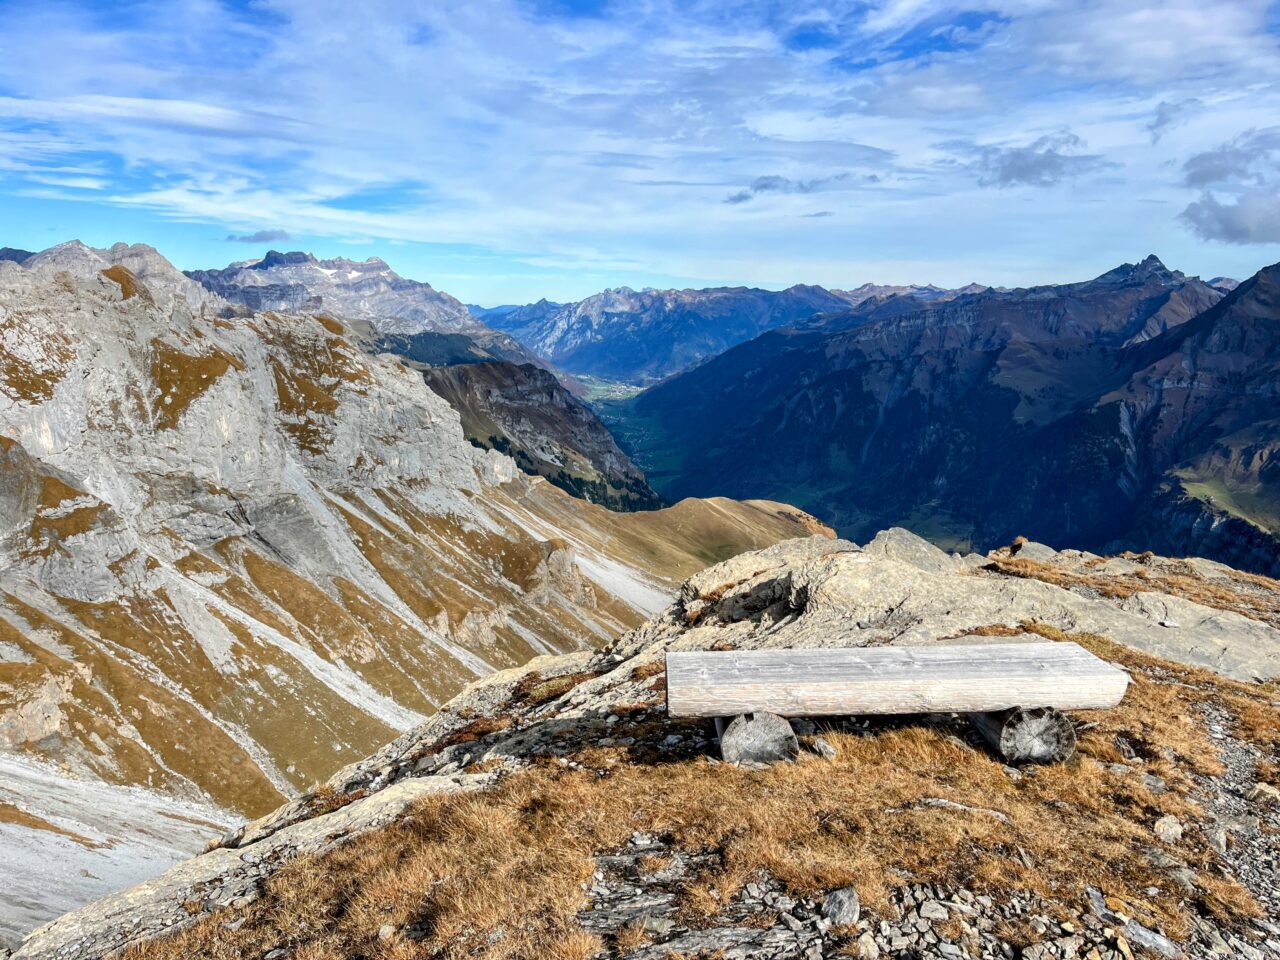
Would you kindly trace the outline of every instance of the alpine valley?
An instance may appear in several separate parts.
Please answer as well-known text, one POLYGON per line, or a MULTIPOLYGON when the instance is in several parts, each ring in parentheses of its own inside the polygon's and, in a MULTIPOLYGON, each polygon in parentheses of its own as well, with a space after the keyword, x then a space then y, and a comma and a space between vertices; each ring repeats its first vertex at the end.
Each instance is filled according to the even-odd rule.
POLYGON ((1237 285, 1219 278, 1208 283, 1167 268, 1153 256, 1086 282, 1012 290, 980 288, 924 296, 911 292, 869 297, 851 308, 767 331, 637 394, 602 402, 598 410, 658 492, 670 498, 708 493, 778 498, 801 506, 856 540, 899 523, 949 548, 985 550, 1023 534, 1059 546, 1206 556, 1266 574, 1280 573, 1280 425, 1275 416, 1280 390, 1280 264, 1237 285))

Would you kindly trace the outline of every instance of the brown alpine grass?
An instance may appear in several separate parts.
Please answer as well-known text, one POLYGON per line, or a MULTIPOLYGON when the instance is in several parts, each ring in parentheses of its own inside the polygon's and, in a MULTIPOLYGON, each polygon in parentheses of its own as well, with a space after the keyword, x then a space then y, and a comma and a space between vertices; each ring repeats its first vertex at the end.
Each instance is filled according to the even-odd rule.
MULTIPOLYGON (((1129 670, 1134 680, 1121 706, 1081 715, 1079 754, 1066 764, 1029 768, 1011 778, 998 759, 957 739, 951 726, 907 721, 860 732, 824 732, 838 752, 833 762, 810 758, 754 772, 701 757, 653 763, 638 760, 655 754, 641 742, 630 748, 586 746, 576 754, 579 770, 542 760, 482 793, 428 798, 393 825, 318 857, 297 859, 266 880, 263 896, 250 907, 215 914, 169 940, 133 948, 127 958, 231 960, 285 946, 297 960, 448 958, 586 958, 603 946, 575 921, 586 900, 596 853, 622 847, 637 829, 663 839, 670 849, 711 852, 713 866, 682 881, 680 915, 690 925, 706 924, 752 878, 766 873, 796 894, 815 895, 846 884, 856 885, 870 914, 890 915, 892 886, 905 882, 940 883, 1001 897, 1012 890, 1032 891, 1059 905, 1064 919, 1081 910, 1087 885, 1101 889, 1115 908, 1176 938, 1187 936, 1193 911, 1231 925, 1260 912, 1250 893, 1222 873, 1201 829, 1192 776, 1222 772, 1199 712, 1210 705, 1235 719, 1236 734, 1261 745, 1274 742, 1280 719, 1267 691, 1121 648, 1098 636, 1070 636, 1129 670), (1185 861, 1195 876, 1193 895, 1151 860, 1160 850, 1185 861), (1180 818, 1187 832, 1174 849, 1155 838, 1151 825, 1167 813, 1180 818), (1153 791, 1143 774, 1159 777, 1168 788, 1153 791), (932 797, 968 808, 928 805, 932 797)), ((649 718, 619 722, 613 735, 655 736, 678 725, 649 718)), ((639 931, 623 929, 619 941, 640 943, 639 931)), ((1025 630, 1062 639, 1059 632, 1028 624, 1025 630)))

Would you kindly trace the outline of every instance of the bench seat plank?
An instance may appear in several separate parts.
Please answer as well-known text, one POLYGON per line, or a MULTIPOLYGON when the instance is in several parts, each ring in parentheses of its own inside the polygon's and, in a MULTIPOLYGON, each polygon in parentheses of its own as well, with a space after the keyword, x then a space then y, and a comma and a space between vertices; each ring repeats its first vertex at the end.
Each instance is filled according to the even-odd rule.
POLYGON ((1120 703, 1129 681, 1129 675, 1072 642, 1041 641, 901 647, 743 650, 739 651, 673 651, 666 654, 668 711, 672 716, 723 717, 763 711, 789 717, 946 712, 992 712, 1018 707, 1050 707, 1062 710, 1108 708, 1120 703))

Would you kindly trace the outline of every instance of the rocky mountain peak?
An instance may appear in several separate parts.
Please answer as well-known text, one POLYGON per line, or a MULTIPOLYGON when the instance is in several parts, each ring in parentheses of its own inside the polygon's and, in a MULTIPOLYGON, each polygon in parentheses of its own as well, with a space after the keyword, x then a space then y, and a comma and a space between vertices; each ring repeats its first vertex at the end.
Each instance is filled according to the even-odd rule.
POLYGON ((272 250, 266 253, 261 259, 248 265, 245 269, 262 270, 268 270, 274 267, 287 265, 314 264, 318 262, 313 254, 301 251, 283 252, 272 250))
POLYGON ((1125 263, 1097 277, 1092 283, 1099 284, 1132 284, 1161 283, 1170 284, 1184 281, 1187 276, 1180 271, 1170 270, 1155 254, 1151 254, 1137 264, 1125 263))
MULTIPOLYGON (((320 313, 367 324, 378 338, 402 338, 437 334, 460 335, 470 339, 491 356, 517 362, 541 362, 525 347, 476 318, 462 302, 424 282, 400 277, 381 259, 374 256, 360 262, 344 258, 318 259, 312 253, 270 251, 261 261, 231 264, 223 269, 189 271, 187 276, 227 300, 253 310, 320 313)), ((383 349, 398 353, 397 344, 385 343, 383 349)), ((411 345, 401 344, 410 353, 411 345)))
POLYGON ((100 251, 90 247, 78 239, 73 239, 55 245, 35 254, 23 264, 30 269, 45 268, 74 270, 78 267, 82 270, 88 267, 104 267, 110 265, 100 251))
POLYGON ((33 271, 51 272, 66 271, 80 278, 87 279, 116 267, 125 269, 163 309, 170 310, 179 298, 194 312, 207 306, 216 309, 227 305, 223 300, 186 276, 153 247, 145 244, 129 244, 118 242, 105 249, 92 248, 78 240, 71 240, 47 249, 23 261, 22 266, 33 271))

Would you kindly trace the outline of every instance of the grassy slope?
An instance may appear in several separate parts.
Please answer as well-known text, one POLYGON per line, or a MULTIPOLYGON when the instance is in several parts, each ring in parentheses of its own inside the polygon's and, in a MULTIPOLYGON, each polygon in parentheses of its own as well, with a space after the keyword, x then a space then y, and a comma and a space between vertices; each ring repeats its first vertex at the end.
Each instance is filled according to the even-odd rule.
MULTIPOLYGON (((916 719, 825 733, 839 755, 754 772, 710 762, 695 750, 663 754, 656 745, 672 731, 693 738, 704 732, 696 721, 672 722, 661 708, 664 679, 659 661, 643 668, 653 700, 620 706, 610 737, 635 738, 631 746, 576 742, 568 765, 547 757, 483 794, 432 798, 398 823, 321 858, 296 861, 268 880, 264 897, 250 907, 220 912, 172 940, 133 950, 128 960, 174 960, 196 955, 218 960, 257 954, 287 944, 297 960, 333 960, 354 956, 394 960, 428 956, 583 960, 602 948, 643 944, 643 931, 625 927, 609 945, 581 930, 575 916, 586 904, 596 854, 623 847, 634 830, 665 838, 670 849, 713 853, 708 867, 679 880, 678 915, 682 924, 707 927, 747 882, 763 871, 800 896, 855 883, 871 916, 888 912, 893 883, 940 883, 1002 897, 1012 890, 1034 892, 1057 904, 1063 920, 1078 915, 1087 885, 1102 889, 1115 909, 1183 938, 1197 912, 1228 926, 1260 913, 1249 892, 1221 873, 1199 822, 1206 819, 1194 796, 1196 776, 1221 773, 1213 742, 1197 710, 1205 705, 1226 712, 1232 733, 1273 756, 1280 743, 1280 715, 1271 690, 1240 684, 1118 647, 1100 636, 1071 637, 1129 670, 1135 679, 1122 706, 1084 715, 1079 754, 1073 761, 1010 779, 997 760, 956 740, 949 727, 916 719), (1139 851, 1154 845, 1150 823, 1164 815, 1177 816, 1189 830, 1175 851, 1195 877, 1192 895, 1139 851), (936 796, 971 810, 921 803, 936 796)), ((1029 923, 1002 933, 1011 941, 1035 942, 1029 923)), ((1275 779, 1280 772, 1273 764, 1259 773, 1275 779)), ((767 926, 777 915, 753 918, 767 926)))

